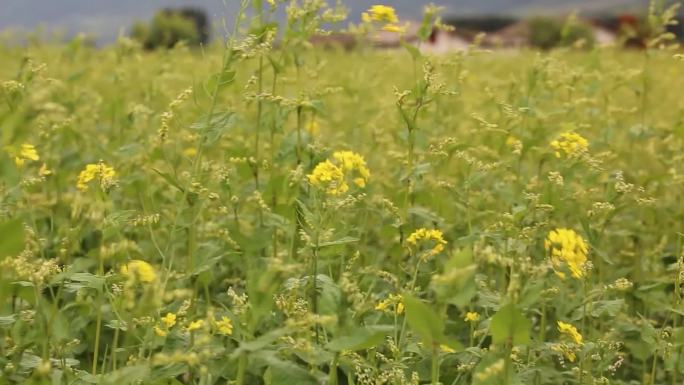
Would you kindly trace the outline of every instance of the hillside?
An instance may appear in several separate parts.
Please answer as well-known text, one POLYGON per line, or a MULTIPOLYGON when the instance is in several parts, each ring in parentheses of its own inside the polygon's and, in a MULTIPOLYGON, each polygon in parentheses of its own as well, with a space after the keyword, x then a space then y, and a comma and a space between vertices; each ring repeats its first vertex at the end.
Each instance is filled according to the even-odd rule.
MULTIPOLYGON (((224 2, 217 0, 143 0, 76 0, 62 1, 32 0, 3 0, 5 8, 13 11, 0 13, 0 30, 10 29, 33 30, 40 26, 48 30, 58 29, 69 35, 79 32, 94 34, 102 42, 112 41, 119 32, 126 29, 135 19, 147 19, 159 8, 170 6, 191 5, 206 8, 214 21, 230 20, 235 11, 237 0, 231 0, 224 2)), ((586 13, 620 12, 626 10, 643 9, 647 3, 642 0, 509 0, 434 0, 436 4, 446 6, 448 15, 478 15, 487 14, 510 15, 548 14, 563 13, 575 10, 586 13)), ((422 7, 431 1, 425 0, 385 1, 396 8, 402 18, 415 19, 420 16, 422 7)), ((357 0, 352 2, 346 2, 351 12, 352 20, 372 4, 378 3, 378 0, 357 0)))

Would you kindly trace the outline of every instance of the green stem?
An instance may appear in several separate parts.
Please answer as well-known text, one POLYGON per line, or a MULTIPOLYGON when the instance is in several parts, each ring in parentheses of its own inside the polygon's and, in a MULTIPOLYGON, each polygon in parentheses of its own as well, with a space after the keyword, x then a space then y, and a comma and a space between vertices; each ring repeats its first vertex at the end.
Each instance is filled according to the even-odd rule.
POLYGON ((297 133, 296 140, 297 138, 296 147, 296 153, 297 165, 300 165, 302 162, 302 137, 301 133, 302 129, 302 107, 298 106, 296 110, 296 135, 297 133))
POLYGON ((432 352, 431 379, 431 385, 439 385, 439 345, 437 342, 433 342, 432 352))
MULTIPOLYGON (((94 349, 93 353, 92 372, 93 375, 97 375, 97 366, 99 350, 101 332, 102 316, 102 299, 103 293, 98 291, 98 295, 96 307, 97 316, 96 321, 96 331, 94 349)), ((100 277, 104 277, 104 261, 101 255, 99 259, 99 264, 98 273, 100 277)))
POLYGON ((504 362, 504 384, 506 385, 510 385, 511 383, 511 365, 512 341, 510 341, 506 343, 504 362))
POLYGON ((652 363, 650 375, 650 383, 651 385, 655 385, 655 380, 657 364, 658 351, 656 350, 654 353, 652 363))
MULTIPOLYGON (((254 175, 256 190, 260 189, 259 173, 260 161, 259 153, 260 147, 260 138, 262 117, 263 101, 262 103, 263 81, 263 55, 259 56, 258 78, 257 83, 258 83, 257 108, 255 143, 255 155, 256 163, 254 167, 254 175)), ((263 220, 260 215, 260 224, 263 225, 263 220)))
POLYGON ((242 353, 239 358, 238 361, 238 367, 237 372, 236 385, 244 385, 244 383, 246 371, 248 360, 247 354, 246 353, 242 353))
POLYGON ((338 380, 337 371, 339 356, 337 353, 334 356, 330 366, 330 370, 328 380, 328 385, 338 385, 338 380))
POLYGON ((119 337, 120 331, 120 325, 117 325, 117 328, 115 329, 113 341, 112 346, 112 350, 110 358, 111 360, 111 367, 113 371, 116 370, 117 363, 116 358, 116 352, 118 344, 119 337))
MULTIPOLYGON (((409 292, 412 292, 414 290, 417 280, 418 273, 421 260, 419 259, 409 288, 409 292)), ((407 324, 407 319, 405 316, 402 323, 401 332, 400 330, 399 338, 397 343, 397 347, 400 348, 402 343, 407 324)))

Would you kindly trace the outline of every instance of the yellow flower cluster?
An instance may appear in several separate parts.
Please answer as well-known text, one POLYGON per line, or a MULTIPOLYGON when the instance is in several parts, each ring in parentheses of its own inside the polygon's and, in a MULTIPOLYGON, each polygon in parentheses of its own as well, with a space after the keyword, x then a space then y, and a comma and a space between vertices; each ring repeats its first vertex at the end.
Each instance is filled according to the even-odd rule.
POLYGON ((356 173, 355 177, 353 181, 357 186, 362 188, 366 186, 366 182, 370 177, 370 172, 363 157, 362 156, 351 151, 338 151, 333 153, 333 157, 340 166, 343 173, 356 173))
POLYGON ((374 5, 367 11, 362 14, 363 21, 368 22, 375 21, 379 22, 394 23, 398 23, 398 18, 395 10, 393 7, 384 5, 374 5))
POLYGON ((366 183, 370 176, 370 172, 367 167, 364 158, 360 155, 350 151, 339 151, 332 154, 335 163, 329 160, 324 161, 318 164, 307 178, 310 184, 315 187, 324 191, 330 195, 338 195, 346 193, 349 189, 349 185, 347 182, 347 176, 351 177, 355 185, 361 188, 365 187, 366 183))
POLYGON ((33 145, 24 143, 26 144, 22 144, 18 152, 12 151, 15 152, 14 159, 16 166, 22 168, 26 160, 36 161, 40 159, 39 155, 37 151, 33 145))
POLYGON ((375 310, 377 310, 385 312, 389 311, 393 308, 394 313, 398 315, 403 314, 405 307, 403 303, 403 297, 400 295, 390 294, 388 298, 380 302, 375 306, 375 310))
MULTIPOLYGON (((545 250, 550 254, 551 260, 555 268, 558 268, 565 263, 569 269, 573 277, 578 279, 584 276, 584 266, 587 260, 588 246, 584 239, 572 229, 559 228, 555 230, 550 231, 544 243, 545 250)), ((563 279, 565 275, 561 272, 556 272, 563 279)))
POLYGON ((161 317, 160 321, 160 325, 154 327, 155 334, 161 337, 165 337, 168 335, 168 331, 176 324, 177 318, 176 314, 172 313, 167 313, 165 317, 161 317))
POLYGON ((433 229, 420 228, 412 233, 407 239, 406 242, 411 250, 417 249, 420 243, 427 242, 434 242, 434 246, 421 257, 424 259, 436 255, 443 251, 447 242, 443 237, 443 233, 439 230, 433 229))
POLYGON ((551 141, 550 145, 555 152, 555 156, 559 158, 563 155, 573 158, 579 156, 588 151, 589 142, 585 138, 578 134, 573 132, 568 132, 561 134, 559 139, 551 141))
POLYGON ((154 269, 148 262, 141 260, 133 260, 126 264, 121 267, 121 273, 126 276, 135 278, 144 283, 151 283, 155 281, 157 277, 156 273, 154 269))
POLYGON ((345 180, 344 175, 341 169, 328 160, 320 163, 314 168, 311 174, 307 176, 309 183, 313 186, 323 190, 330 195, 338 195, 343 194, 348 191, 349 187, 345 180))
POLYGON ((223 316, 220 320, 212 322, 214 327, 218 332, 219 333, 228 336, 228 335, 232 335, 233 330, 233 326, 232 321, 231 319, 225 316, 223 316))
POLYGON ((79 174, 77 182, 77 188, 82 191, 86 191, 88 188, 88 183, 96 178, 99 180, 101 188, 106 189, 113 184, 116 173, 114 169, 102 162, 95 164, 88 164, 83 171, 79 174))
POLYGON ((177 317, 174 313, 167 313, 166 316, 162 317, 161 320, 165 327, 169 328, 173 327, 176 323, 177 317))
POLYGON ((465 317, 464 320, 464 321, 469 322, 476 322, 480 319, 480 315, 476 312, 467 312, 465 317))
POLYGON ((558 344, 553 344, 551 347, 552 350, 557 352, 565 357, 565 358, 571 362, 574 362, 576 359, 576 355, 575 351, 576 349, 572 347, 565 343, 556 343, 558 344))
POLYGON ((576 358, 576 352, 583 343, 583 337, 573 325, 561 321, 557 321, 558 329, 562 336, 565 336, 570 342, 563 342, 552 345, 553 350, 563 355, 569 362, 574 362, 576 358))
POLYGON ((189 323, 186 327, 186 331, 191 332, 201 329, 204 325, 204 320, 200 319, 199 320, 193 321, 189 323))
POLYGON ((399 20, 393 7, 384 5, 373 5, 368 11, 361 14, 363 22, 368 23, 376 22, 383 24, 382 30, 392 32, 404 32, 406 28, 399 25, 399 20))
POLYGON ((561 334, 569 337, 571 341, 578 345, 583 345, 583 337, 574 326, 568 323, 565 323, 561 321, 557 321, 558 329, 561 334))

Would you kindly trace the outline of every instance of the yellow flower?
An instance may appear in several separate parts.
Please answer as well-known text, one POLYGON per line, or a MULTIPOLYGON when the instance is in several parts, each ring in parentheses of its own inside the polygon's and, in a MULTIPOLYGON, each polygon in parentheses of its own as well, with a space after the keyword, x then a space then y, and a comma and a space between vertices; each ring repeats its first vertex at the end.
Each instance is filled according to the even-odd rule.
POLYGON ((444 250, 444 245, 448 244, 443 237, 443 233, 439 230, 422 228, 415 231, 407 238, 406 242, 410 249, 418 249, 419 243, 431 241, 435 243, 432 249, 428 250, 422 257, 424 259, 438 254, 444 250))
MULTIPOLYGON (((588 246, 584 239, 572 229, 559 228, 555 230, 550 231, 544 243, 545 250, 549 253, 553 264, 556 269, 560 267, 564 262, 567 265, 573 277, 578 279, 584 276, 584 266, 587 260, 588 246)), ((565 275, 559 272, 561 277, 565 275)))
POLYGON ((443 344, 441 344, 440 347, 441 352, 446 353, 456 353, 456 350, 452 348, 447 345, 443 344))
POLYGON ((523 143, 519 139, 512 135, 507 137, 506 141, 506 145, 511 148, 513 153, 518 155, 522 153, 523 147, 523 143))
POLYGON ((318 122, 314 119, 312 119, 307 127, 307 129, 308 133, 312 136, 316 136, 320 131, 320 126, 318 122))
POLYGON ((232 321, 231 319, 225 316, 223 316, 220 320, 215 322, 215 326, 219 333, 225 335, 232 335, 233 330, 233 326, 232 321))
POLYGON ((370 177, 370 172, 363 157, 362 156, 351 151, 338 151, 333 153, 333 157, 340 166, 343 173, 355 173, 359 176, 353 180, 358 187, 365 187, 367 181, 370 177))
POLYGON ((406 31, 406 26, 401 26, 397 24, 387 24, 381 28, 384 31, 398 33, 405 33, 406 31))
POLYGON ((564 343, 559 343, 561 344, 552 344, 551 349, 561 354, 568 360, 571 362, 574 362, 576 358, 576 354, 575 353, 571 347, 564 343))
POLYGON ((465 317, 464 320, 464 321, 469 322, 476 322, 480 319, 480 315, 476 312, 467 312, 465 317))
POLYGON ((349 185, 347 182, 347 176, 351 177, 354 184, 361 188, 365 187, 367 181, 370 177, 370 172, 363 157, 351 151, 338 151, 333 153, 332 157, 334 161, 328 160, 320 163, 316 166, 311 174, 307 175, 308 180, 311 185, 322 190, 331 195, 338 195, 346 193, 349 189, 349 185))
POLYGON ((369 19, 372 21, 391 23, 396 23, 399 21, 394 8, 390 6, 380 5, 372 5, 367 14, 366 12, 367 17, 361 16, 365 20, 369 19))
POLYGON ((52 171, 48 169, 45 163, 43 163, 39 170, 39 175, 42 177, 46 177, 50 175, 52 175, 52 171))
POLYGON ((365 23, 371 23, 372 21, 371 17, 367 12, 363 12, 361 15, 362 21, 365 23))
POLYGON ((550 145, 555 152, 556 157, 560 158, 563 154, 568 157, 573 158, 577 157, 587 152, 589 143, 585 138, 578 134, 573 132, 566 132, 560 135, 560 139, 551 141, 550 145))
POLYGON ((563 335, 568 336, 575 344, 579 345, 583 345, 583 338, 582 336, 573 325, 559 321, 557 321, 558 327, 559 332, 563 335))
POLYGON ((95 164, 88 164, 83 171, 79 174, 77 182, 77 188, 82 191, 86 191, 88 188, 88 183, 97 178, 100 182, 101 188, 106 189, 112 185, 117 172, 111 167, 102 162, 95 164))
POLYGON ((204 320, 200 319, 201 320, 197 320, 190 323, 188 325, 186 328, 187 331, 190 332, 201 329, 204 325, 204 320))
POLYGON ((403 303, 403 296, 399 295, 390 294, 388 298, 380 302, 375 306, 375 310, 381 311, 385 312, 390 310, 393 305, 394 311, 397 315, 403 314, 405 307, 403 303))
POLYGON ((307 176, 309 183, 313 186, 322 190, 331 195, 339 195, 348 191, 349 187, 345 181, 343 171, 328 160, 320 163, 314 168, 312 173, 307 176))
POLYGON ((163 329, 158 326, 154 326, 154 331, 157 336, 161 337, 165 337, 168 335, 168 331, 163 329))
POLYGON ((33 145, 24 143, 26 144, 22 144, 19 150, 16 154, 14 159, 16 166, 20 168, 24 166, 26 160, 36 161, 40 159, 37 151, 33 145))
POLYGON ((167 313, 166 316, 162 317, 161 320, 163 324, 164 324, 166 328, 170 328, 174 326, 176 324, 177 316, 173 313, 167 313))
POLYGON ((133 260, 126 264, 121 267, 121 273, 130 277, 134 277, 138 279, 142 282, 149 283, 156 281, 156 273, 153 267, 148 263, 144 261, 140 260, 133 260))

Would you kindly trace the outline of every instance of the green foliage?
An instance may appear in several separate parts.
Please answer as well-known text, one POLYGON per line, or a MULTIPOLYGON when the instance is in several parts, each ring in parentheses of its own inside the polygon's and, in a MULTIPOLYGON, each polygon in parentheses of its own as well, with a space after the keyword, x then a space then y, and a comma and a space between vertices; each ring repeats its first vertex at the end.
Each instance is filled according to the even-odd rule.
MULTIPOLYGON (((342 18, 340 8, 327 8, 318 0, 293 2, 283 26, 274 22, 285 3, 246 0, 228 39, 198 52, 177 44, 170 49, 146 52, 135 41, 122 37, 114 47, 97 48, 75 41, 65 46, 31 43, 24 47, 0 47, 0 329, 0 384, 332 384, 591 384, 680 383, 684 374, 683 234, 684 112, 676 89, 684 88, 681 55, 672 55, 666 30, 673 12, 651 12, 652 29, 644 53, 594 47, 589 50, 464 51, 434 56, 407 40, 396 50, 329 51, 310 46, 309 37, 342 18)), ((555 30, 562 44, 577 44, 571 18, 555 30)), ((429 14, 420 33, 424 39, 439 18, 429 14)), ((366 23, 362 29, 383 28, 382 23, 366 23)))
POLYGON ((530 342, 530 336, 531 323, 524 315, 523 313, 512 304, 507 304, 498 310, 491 320, 490 329, 493 341, 500 344, 524 345, 530 342))
POLYGON ((18 219, 0 223, 0 233, 2 237, 0 240, 0 260, 6 257, 18 254, 24 248, 24 230, 22 222, 18 219))
POLYGON ((536 17, 528 20, 529 34, 529 44, 534 47, 546 50, 558 47, 569 46, 580 44, 584 47, 591 48, 594 43, 594 38, 592 30, 590 26, 577 21, 574 17, 570 17, 565 23, 556 19, 547 17, 536 17))
POLYGON ((430 346, 443 342, 445 338, 444 333, 444 324, 437 313, 427 305, 409 294, 405 294, 403 298, 406 308, 406 315, 409 326, 419 334, 425 346, 430 346))
POLYGON ((147 49, 166 48, 171 48, 180 42, 190 45, 198 45, 201 41, 201 32, 195 22, 190 18, 178 12, 164 10, 157 12, 151 21, 147 24, 140 22, 134 24, 131 31, 131 36, 143 44, 147 49))
POLYGON ((555 19, 544 17, 536 17, 528 21, 529 31, 529 42, 531 46, 547 50, 555 47, 559 45, 561 41, 561 34, 562 24, 555 19))

